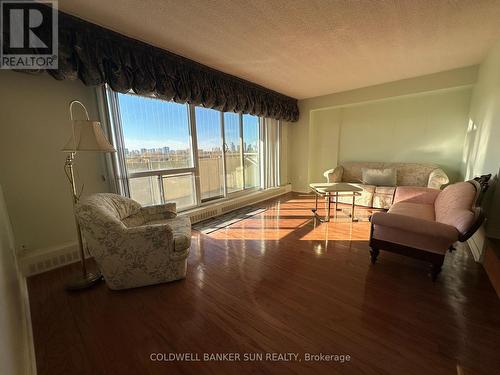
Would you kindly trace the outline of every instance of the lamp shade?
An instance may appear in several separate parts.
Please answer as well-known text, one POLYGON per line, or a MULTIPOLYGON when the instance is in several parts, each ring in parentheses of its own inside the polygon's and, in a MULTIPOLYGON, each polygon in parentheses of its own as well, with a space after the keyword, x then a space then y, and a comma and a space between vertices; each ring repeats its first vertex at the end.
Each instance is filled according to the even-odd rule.
POLYGON ((100 123, 96 121, 82 120, 73 120, 73 136, 68 141, 61 151, 68 152, 85 151, 108 152, 116 152, 116 150, 109 142, 103 132, 100 123))

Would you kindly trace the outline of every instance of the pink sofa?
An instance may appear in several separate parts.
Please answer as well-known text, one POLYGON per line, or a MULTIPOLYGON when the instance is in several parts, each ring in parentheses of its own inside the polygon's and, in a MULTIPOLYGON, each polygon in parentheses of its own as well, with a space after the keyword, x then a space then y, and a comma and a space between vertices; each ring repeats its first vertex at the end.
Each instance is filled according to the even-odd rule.
POLYGON ((484 219, 481 209, 476 205, 479 195, 486 190, 489 176, 484 176, 477 179, 449 185, 443 191, 424 187, 398 187, 395 194, 394 203, 388 211, 374 213, 371 218, 371 227, 370 242, 372 263, 375 263, 380 250, 385 250, 427 261, 432 262, 431 275, 434 281, 441 270, 446 252, 457 241, 465 241, 476 231, 484 219))

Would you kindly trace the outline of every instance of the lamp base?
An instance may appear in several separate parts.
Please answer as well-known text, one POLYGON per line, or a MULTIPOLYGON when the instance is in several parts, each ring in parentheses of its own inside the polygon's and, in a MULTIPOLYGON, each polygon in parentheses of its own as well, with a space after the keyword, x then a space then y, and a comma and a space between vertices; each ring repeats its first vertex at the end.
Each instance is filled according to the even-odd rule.
POLYGON ((96 271, 97 272, 89 272, 84 275, 79 275, 75 277, 66 284, 65 289, 68 291, 73 291, 85 289, 90 287, 98 283, 102 280, 102 276, 100 272, 96 271))

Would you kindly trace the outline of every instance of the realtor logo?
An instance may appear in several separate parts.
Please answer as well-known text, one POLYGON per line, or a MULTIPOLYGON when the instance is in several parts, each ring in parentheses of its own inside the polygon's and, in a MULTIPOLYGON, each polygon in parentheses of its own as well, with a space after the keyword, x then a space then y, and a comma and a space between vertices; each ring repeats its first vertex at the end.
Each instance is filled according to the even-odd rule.
POLYGON ((58 28, 57 1, 49 1, 37 2, 30 0, 25 1, 19 0, 0 0, 0 20, 1 24, 0 37, 0 69, 58 69, 58 28))

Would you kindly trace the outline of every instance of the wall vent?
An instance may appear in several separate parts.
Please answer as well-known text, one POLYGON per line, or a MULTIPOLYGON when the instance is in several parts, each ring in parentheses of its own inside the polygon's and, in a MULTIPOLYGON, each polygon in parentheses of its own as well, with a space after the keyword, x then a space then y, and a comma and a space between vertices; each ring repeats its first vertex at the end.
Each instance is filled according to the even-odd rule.
MULTIPOLYGON (((79 261, 79 251, 76 243, 67 243, 67 244, 56 247, 39 250, 39 251, 20 258, 19 263, 21 271, 24 276, 31 276, 70 264, 79 261)), ((85 257, 90 257, 87 253, 85 257)))
POLYGON ((217 209, 213 209, 209 210, 206 210, 202 212, 191 215, 190 216, 191 223, 196 223, 218 215, 219 213, 217 209))

